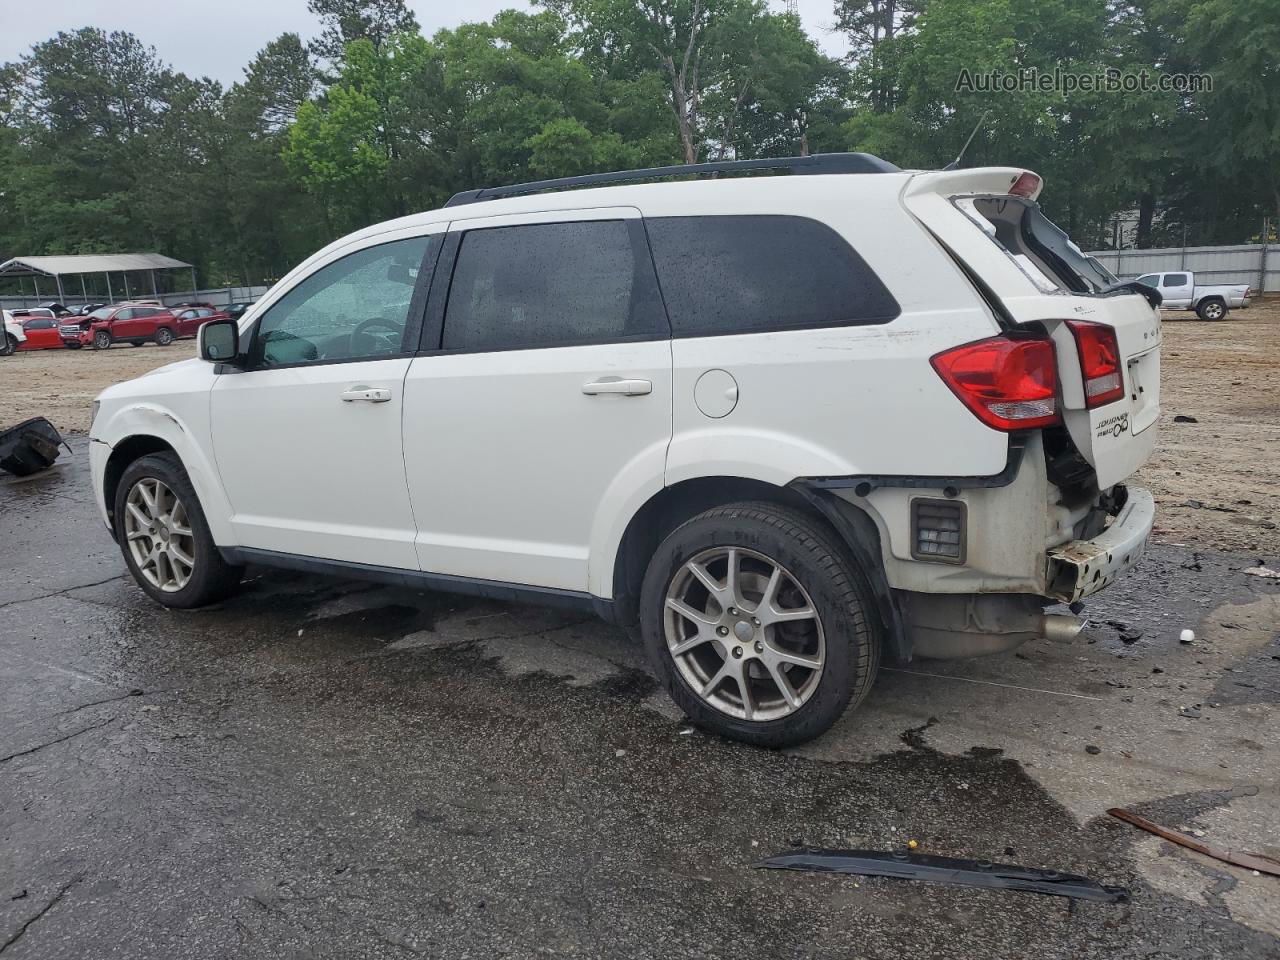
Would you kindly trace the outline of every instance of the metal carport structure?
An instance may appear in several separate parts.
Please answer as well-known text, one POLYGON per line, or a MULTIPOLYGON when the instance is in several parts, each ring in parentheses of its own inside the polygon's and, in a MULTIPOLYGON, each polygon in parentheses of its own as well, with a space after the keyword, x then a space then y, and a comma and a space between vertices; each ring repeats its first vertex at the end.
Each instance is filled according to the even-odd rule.
POLYGON ((104 274, 107 283, 108 299, 114 301, 110 279, 111 272, 123 274, 125 299, 130 296, 127 278, 127 272, 146 272, 150 279, 151 294, 157 295, 155 270, 190 269, 193 290, 197 289, 194 265, 169 257, 154 253, 130 253, 126 254, 104 254, 15 257, 0 264, 0 277, 31 277, 37 298, 41 297, 37 277, 54 278, 59 303, 67 301, 62 277, 79 275, 82 299, 87 302, 89 298, 84 283, 84 275, 104 274))

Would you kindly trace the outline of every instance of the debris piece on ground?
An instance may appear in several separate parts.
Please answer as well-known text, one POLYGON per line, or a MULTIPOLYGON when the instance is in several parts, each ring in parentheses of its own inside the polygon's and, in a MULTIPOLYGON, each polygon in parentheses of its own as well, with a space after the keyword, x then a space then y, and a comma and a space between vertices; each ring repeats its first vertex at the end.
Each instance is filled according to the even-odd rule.
POLYGON ((1198 419, 1192 416, 1179 414, 1174 416, 1173 421, 1176 423, 1199 423, 1198 419))
POLYGON ((1202 509, 1204 505, 1202 501, 1194 499, 1189 499, 1184 501, 1183 505, 1194 509, 1202 509))
POLYGON ((1261 565, 1244 569, 1244 573, 1250 575, 1267 579, 1280 579, 1280 573, 1265 566, 1261 565))
POLYGON ((1280 860, 1261 854, 1235 851, 1201 842, 1191 835, 1167 828, 1130 811, 1120 808, 1112 808, 1107 811, 1109 815, 1175 843, 1210 857, 1238 866, 1280 877, 1280 860))
POLYGON ((0 432, 0 468, 16 476, 25 477, 50 467, 57 459, 65 442, 55 427, 43 416, 24 421, 7 430, 0 432))
POLYGON ((1101 748, 1096 745, 1089 744, 1085 748, 1085 752, 1091 755, 1097 755, 1101 753, 1101 748))
POLYGON ((922 854, 860 850, 813 850, 787 853, 753 864, 757 868, 799 870, 919 880, 993 889, 1006 889, 1111 903, 1126 902, 1129 894, 1124 888, 1102 885, 1084 877, 1052 870, 1044 870, 981 860, 971 860, 922 854))
POLYGON ((1182 707, 1179 712, 1183 717, 1194 719, 1199 719, 1202 715, 1198 705, 1193 707, 1182 707))
POLYGON ((1194 631, 1188 628, 1181 631, 1179 638, 1181 643, 1186 644, 1194 643, 1195 635, 1194 631))

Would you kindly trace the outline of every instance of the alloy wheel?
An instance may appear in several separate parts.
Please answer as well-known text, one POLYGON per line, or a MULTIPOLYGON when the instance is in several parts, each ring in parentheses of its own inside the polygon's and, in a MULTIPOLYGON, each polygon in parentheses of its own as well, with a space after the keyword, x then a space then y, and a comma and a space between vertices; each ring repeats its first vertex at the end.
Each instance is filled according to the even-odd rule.
POLYGON ((157 478, 145 477, 136 482, 130 490, 125 504, 124 531, 129 551, 139 570, 149 583, 165 592, 178 592, 186 586, 194 572, 196 547, 186 508, 180 498, 165 484, 157 478))
POLYGON ((671 579, 666 593, 663 626, 668 651, 683 679, 702 700, 720 712, 739 719, 758 722, 776 720, 796 712, 815 694, 821 680, 826 659, 825 638, 821 619, 807 590, 786 567, 761 553, 738 547, 716 547, 701 551, 684 564, 671 579))

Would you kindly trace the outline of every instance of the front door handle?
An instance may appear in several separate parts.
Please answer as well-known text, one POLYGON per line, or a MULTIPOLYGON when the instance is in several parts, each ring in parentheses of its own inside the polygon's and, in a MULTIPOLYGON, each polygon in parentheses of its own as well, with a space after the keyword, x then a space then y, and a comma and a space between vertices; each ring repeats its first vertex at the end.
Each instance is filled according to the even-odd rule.
POLYGON ((361 385, 348 388, 340 394, 340 399, 345 402, 359 401, 373 403, 382 403, 390 401, 392 397, 391 390, 384 388, 373 388, 361 385))
POLYGON ((652 393, 653 385, 650 380, 640 379, 625 379, 614 377, 607 377, 584 384, 582 388, 583 394, 590 396, 601 394, 616 394, 628 396, 638 396, 652 393))

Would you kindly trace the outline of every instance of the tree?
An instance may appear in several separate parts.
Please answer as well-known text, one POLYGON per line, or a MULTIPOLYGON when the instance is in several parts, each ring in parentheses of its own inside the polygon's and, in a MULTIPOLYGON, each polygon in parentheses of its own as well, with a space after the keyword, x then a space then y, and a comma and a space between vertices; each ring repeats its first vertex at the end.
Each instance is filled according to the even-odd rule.
POLYGON ((343 58, 348 44, 359 39, 368 40, 377 51, 394 36, 408 32, 416 33, 419 28, 418 21, 402 0, 307 0, 308 11, 319 18, 323 26, 321 33, 311 44, 311 51, 317 58, 330 64, 338 64, 343 58))

